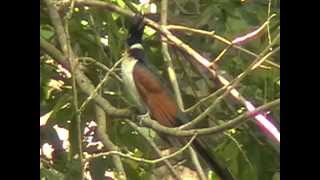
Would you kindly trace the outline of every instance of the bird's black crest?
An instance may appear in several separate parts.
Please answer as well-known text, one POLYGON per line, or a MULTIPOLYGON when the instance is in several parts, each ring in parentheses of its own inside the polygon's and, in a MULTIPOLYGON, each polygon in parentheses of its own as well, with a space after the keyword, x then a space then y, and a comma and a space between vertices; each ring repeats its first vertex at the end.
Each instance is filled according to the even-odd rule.
POLYGON ((129 32, 130 36, 127 41, 127 42, 129 46, 130 46, 137 43, 141 43, 142 39, 142 37, 145 25, 143 22, 143 17, 140 13, 133 18, 131 29, 130 27, 129 32))

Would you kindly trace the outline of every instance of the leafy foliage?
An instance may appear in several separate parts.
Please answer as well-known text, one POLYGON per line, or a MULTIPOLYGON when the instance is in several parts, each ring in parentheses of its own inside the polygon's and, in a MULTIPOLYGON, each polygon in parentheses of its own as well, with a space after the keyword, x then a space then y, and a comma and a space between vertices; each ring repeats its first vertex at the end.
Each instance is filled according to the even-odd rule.
MULTIPOLYGON (((41 145, 47 143, 52 144, 58 136, 51 132, 55 125, 68 130, 70 146, 58 155, 50 159, 42 154, 40 166, 41 178, 50 180, 61 179, 78 179, 80 170, 80 163, 77 148, 77 141, 74 121, 76 113, 73 106, 72 83, 71 78, 61 66, 43 51, 40 51, 40 103, 41 117, 46 116, 46 128, 41 133, 41 145)), ((169 24, 177 24, 213 32, 230 40, 238 36, 243 35, 264 23, 268 17, 268 3, 272 3, 269 16, 275 12, 278 16, 270 22, 270 36, 272 40, 279 32, 279 0, 249 0, 245 1, 235 0, 183 0, 179 1, 169 1, 168 16, 169 24)), ((217 154, 231 170, 238 180, 256 180, 279 179, 279 153, 258 128, 252 123, 248 123, 230 131, 223 135, 217 135, 209 138, 211 151, 217 154)), ((127 30, 130 20, 119 14, 109 11, 104 11, 91 7, 76 7, 69 22, 69 30, 72 47, 78 57, 89 57, 110 68, 122 55, 126 46, 127 30)), ((188 60, 187 56, 180 51, 172 47, 170 51, 185 105, 188 108, 220 87, 217 83, 213 84, 210 78, 204 78, 188 60)), ((269 64, 264 63, 264 68, 258 68, 242 81, 238 89, 241 94, 256 105, 261 105, 280 97, 280 78, 279 69, 269 64)), ((121 150, 132 153, 137 157, 142 157, 148 159, 157 157, 148 143, 124 121, 107 117, 107 133, 113 143, 119 146, 121 150)), ((176 35, 202 55, 207 55, 209 59, 215 59, 227 45, 209 37, 186 33, 175 32, 176 35)), ((219 62, 219 69, 232 79, 239 75, 251 64, 254 57, 232 47, 222 58, 219 62)), ((143 42, 150 62, 164 79, 168 79, 161 51, 159 33, 146 35, 143 42)), ((209 116, 210 123, 219 124, 236 117, 243 111, 242 105, 229 97, 222 101, 209 116)), ((124 89, 117 79, 111 78, 103 87, 101 94, 115 107, 128 107, 124 89)), ((129 179, 151 179, 155 166, 122 158, 129 179)), ((50 19, 45 5, 41 3, 40 12, 41 17, 40 26, 41 37, 60 49, 56 34, 50 19)), ((93 160, 87 168, 91 175, 92 179, 103 179, 105 171, 114 172, 114 167, 111 157, 100 157, 93 160)), ((96 86, 107 72, 92 62, 86 63, 81 61, 85 66, 84 72, 96 86)), ((268 32, 264 32, 260 37, 244 45, 243 48, 248 49, 258 54, 269 44, 268 32)), ((83 132, 87 131, 90 122, 95 120, 94 103, 90 102, 81 116, 82 122, 81 127, 83 132)), ((204 111, 213 101, 204 103, 194 111, 190 113, 194 117, 204 111)), ((270 116, 278 125, 280 121, 279 108, 271 110, 270 116)), ((93 147, 84 147, 84 153, 92 154, 103 151, 95 146, 93 147)), ((114 0, 113 3, 124 9, 129 9, 122 0, 114 0)), ((279 52, 269 57, 275 64, 280 62, 279 52)), ((158 142, 158 138, 152 130, 145 130, 145 133, 158 142)), ((88 97, 82 91, 78 92, 80 104, 88 97)), ((143 8, 137 1, 126 1, 134 4, 136 7, 143 8)), ((160 6, 160 1, 155 1, 158 11, 160 6)), ((93 135, 93 141, 98 140, 97 136, 93 135)), ((115 74, 121 75, 116 68, 115 74)), ((66 15, 62 10, 60 16, 66 15)), ((81 144, 91 144, 86 141, 81 144)))

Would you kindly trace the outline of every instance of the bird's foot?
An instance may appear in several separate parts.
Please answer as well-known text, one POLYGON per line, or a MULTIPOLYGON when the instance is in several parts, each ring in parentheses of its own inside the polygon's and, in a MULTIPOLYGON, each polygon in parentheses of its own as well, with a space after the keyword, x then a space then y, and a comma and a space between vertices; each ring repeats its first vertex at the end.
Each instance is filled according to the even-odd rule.
POLYGON ((137 116, 137 120, 139 121, 139 125, 142 126, 143 120, 146 119, 150 118, 150 115, 147 111, 147 113, 140 115, 137 116))

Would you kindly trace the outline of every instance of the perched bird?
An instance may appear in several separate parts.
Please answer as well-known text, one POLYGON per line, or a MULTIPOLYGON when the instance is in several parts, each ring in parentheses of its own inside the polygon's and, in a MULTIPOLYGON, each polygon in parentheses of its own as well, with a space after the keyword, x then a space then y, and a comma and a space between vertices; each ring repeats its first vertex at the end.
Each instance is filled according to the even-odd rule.
MULTIPOLYGON (((148 68, 147 63, 147 58, 141 43, 144 29, 143 17, 141 15, 137 15, 133 20, 133 24, 129 30, 130 36, 127 41, 129 48, 126 55, 123 58, 121 68, 123 81, 133 103, 134 102, 140 114, 149 113, 151 118, 155 120, 163 126, 172 127, 184 124, 189 120, 188 116, 179 109, 175 100, 171 95, 168 88, 164 86, 159 77, 148 68)), ((192 146, 213 171, 224 180, 232 180, 234 179, 228 169, 222 166, 222 164, 217 161, 213 154, 209 154, 203 142, 198 139, 193 140, 192 146)), ((180 139, 185 143, 185 137, 180 139)))

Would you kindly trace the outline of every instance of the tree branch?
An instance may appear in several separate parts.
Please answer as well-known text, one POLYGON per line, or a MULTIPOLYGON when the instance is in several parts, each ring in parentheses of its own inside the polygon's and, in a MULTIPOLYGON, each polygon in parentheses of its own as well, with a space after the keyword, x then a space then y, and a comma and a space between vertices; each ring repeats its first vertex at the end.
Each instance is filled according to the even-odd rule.
POLYGON ((66 58, 56 47, 52 45, 44 39, 45 38, 40 37, 40 47, 50 56, 60 64, 66 69, 69 71, 71 70, 69 64, 68 65, 68 60, 66 58))
POLYGON ((105 156, 114 155, 118 155, 122 157, 126 158, 139 162, 147 163, 152 164, 156 164, 168 159, 172 158, 180 154, 189 147, 195 138, 196 138, 197 134, 195 133, 187 144, 177 151, 169 155, 161 157, 162 158, 155 159, 153 160, 141 158, 135 157, 128 154, 125 154, 121 152, 117 151, 112 151, 96 154, 93 155, 85 160, 86 162, 98 157, 105 156))
MULTIPOLYGON (((131 117, 132 113, 132 111, 128 109, 120 109, 116 108, 109 103, 111 102, 108 101, 100 95, 96 95, 93 99, 96 103, 100 105, 105 111, 107 113, 112 116, 119 117, 131 117)), ((82 91, 89 95, 93 92, 95 88, 90 79, 80 70, 82 68, 77 68, 76 73, 76 78, 79 86, 82 91)), ((40 47, 46 51, 46 52, 58 62, 64 62, 66 61, 66 57, 59 50, 49 43, 43 39, 41 41, 44 43, 40 43, 40 47)))
POLYGON ((111 71, 112 76, 116 78, 118 81, 122 83, 123 82, 121 78, 114 72, 110 70, 111 69, 107 67, 107 66, 91 57, 79 57, 78 59, 81 61, 87 62, 91 63, 90 62, 94 64, 107 72, 111 71))
MULTIPOLYGON (((184 108, 183 102, 181 94, 177 80, 176 74, 174 70, 174 66, 173 66, 171 58, 169 52, 168 48, 168 44, 166 42, 166 38, 163 36, 161 36, 161 40, 162 52, 164 60, 167 66, 167 73, 174 91, 177 103, 180 109, 183 110, 184 108)), ((161 26, 164 27, 167 25, 167 11, 168 1, 166 0, 162 0, 161 3, 161 15, 160 19, 161 23, 161 26)))
MULTIPOLYGON (((70 66, 72 77, 72 83, 73 101, 73 105, 76 113, 77 112, 78 112, 78 96, 75 77, 75 67, 74 65, 76 61, 77 63, 76 57, 73 53, 71 46, 68 29, 68 18, 66 18, 65 23, 65 27, 63 27, 62 21, 56 8, 51 0, 45 0, 45 2, 48 8, 49 14, 51 21, 55 28, 59 42, 65 57, 67 57, 70 66)), ((76 122, 76 126, 78 146, 79 156, 81 166, 80 171, 80 179, 84 180, 84 165, 83 160, 82 141, 81 120, 81 114, 77 113, 75 118, 76 122)), ((72 7, 70 12, 74 11, 73 10, 73 0, 71 3, 72 7)), ((70 13, 70 19, 71 17, 72 12, 70 13)))
POLYGON ((194 165, 201 180, 207 180, 207 178, 202 167, 201 166, 200 162, 197 155, 196 151, 190 146, 189 148, 189 152, 191 157, 191 159, 194 165))
MULTIPOLYGON (((107 151, 117 151, 120 149, 111 141, 106 133, 106 121, 107 121, 105 113, 101 107, 97 105, 95 105, 96 116, 96 120, 98 125, 97 132, 97 134, 99 138, 105 147, 107 151)), ((125 171, 119 155, 112 155, 113 162, 118 172, 117 173, 117 178, 125 180, 126 178, 127 180, 125 171)))
POLYGON ((170 128, 163 126, 156 122, 156 121, 145 118, 141 119, 145 125, 154 129, 157 131, 175 136, 191 136, 196 133, 199 135, 204 135, 220 133, 229 129, 230 129, 234 128, 247 121, 253 116, 264 110, 266 110, 276 106, 280 104, 280 99, 279 99, 272 101, 261 106, 250 112, 248 110, 247 112, 240 115, 235 118, 217 126, 206 128, 195 129, 187 130, 181 130, 181 128, 170 128))
POLYGON ((115 69, 122 61, 120 60, 116 62, 114 66, 110 69, 111 70, 107 72, 105 76, 99 83, 83 103, 80 108, 79 111, 82 112, 86 106, 91 100, 92 99, 96 97, 98 93, 98 92, 102 86, 103 84, 107 82, 110 76, 110 75, 115 69))
MULTIPOLYGON (((271 52, 264 56, 263 56, 266 51, 264 50, 247 68, 247 69, 236 78, 215 92, 211 97, 221 93, 221 92, 225 91, 222 95, 217 98, 205 111, 192 121, 188 123, 183 125, 183 129, 190 128, 192 127, 204 119, 208 113, 212 111, 218 103, 219 104, 222 100, 222 99, 226 97, 230 92, 234 93, 233 97, 238 100, 243 100, 244 98, 234 89, 240 82, 243 79, 251 72, 263 62, 270 56, 279 50, 279 46, 278 48, 271 52)), ((274 40, 272 44, 277 41, 279 37, 278 35, 274 40)), ((269 49, 269 46, 265 48, 265 49, 269 49)))
MULTIPOLYGON (((134 129, 145 139, 156 152, 159 156, 160 157, 162 157, 161 151, 160 150, 155 143, 155 142, 142 132, 140 128, 134 123, 131 121, 126 119, 125 121, 134 129)), ((174 168, 168 160, 164 160, 164 162, 170 171, 176 179, 181 180, 180 176, 177 173, 174 168)))
MULTIPOLYGON (((193 33, 207 36, 213 39, 215 39, 227 45, 229 47, 233 46, 232 47, 241 51, 249 55, 253 56, 257 58, 258 56, 259 55, 255 53, 240 46, 232 43, 230 40, 219 35, 215 34, 215 31, 207 31, 198 29, 194 29, 194 28, 177 25, 167 25, 166 28, 170 30, 177 30, 189 32, 193 33)), ((277 64, 268 59, 266 60, 266 64, 270 65, 276 68, 280 68, 280 65, 277 64)))
POLYGON ((67 39, 66 34, 64 29, 63 24, 60 17, 58 12, 56 8, 51 0, 44 0, 48 8, 50 18, 52 23, 55 28, 60 46, 64 54, 66 55, 68 54, 67 39))

